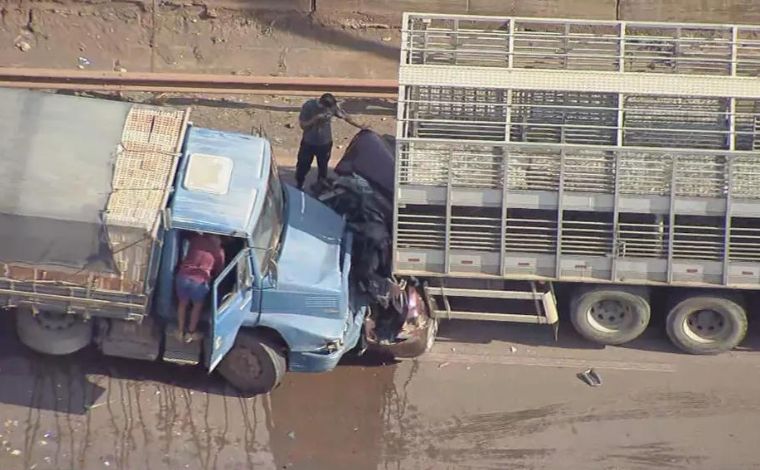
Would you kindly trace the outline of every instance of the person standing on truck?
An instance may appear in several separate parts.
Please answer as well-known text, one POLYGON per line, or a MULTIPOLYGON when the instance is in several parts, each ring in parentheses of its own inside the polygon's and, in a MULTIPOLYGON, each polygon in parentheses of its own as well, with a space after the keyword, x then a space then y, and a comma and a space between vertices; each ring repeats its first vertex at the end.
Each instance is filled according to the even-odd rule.
POLYGON ((318 99, 310 99, 303 104, 299 116, 299 124, 303 132, 297 159, 296 174, 297 187, 302 190, 306 176, 310 170, 315 156, 317 160, 319 181, 325 180, 327 174, 327 170, 333 144, 331 122, 332 118, 336 117, 360 129, 367 129, 364 125, 358 123, 349 115, 343 111, 332 94, 326 92, 318 99))
POLYGON ((187 342, 198 341, 201 337, 197 331, 197 328, 205 301, 210 291, 210 281, 224 269, 225 256, 221 238, 214 234, 194 234, 189 240, 189 247, 187 253, 181 263, 176 278, 176 291, 178 299, 178 311, 177 316, 178 324, 177 333, 178 339, 187 342), (192 303, 189 325, 185 333, 185 326, 188 306, 192 303))

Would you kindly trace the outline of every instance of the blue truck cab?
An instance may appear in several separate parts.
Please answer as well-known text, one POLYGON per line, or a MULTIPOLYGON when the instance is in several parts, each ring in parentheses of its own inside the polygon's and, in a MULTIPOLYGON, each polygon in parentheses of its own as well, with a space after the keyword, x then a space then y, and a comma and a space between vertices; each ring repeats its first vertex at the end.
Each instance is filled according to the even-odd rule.
MULTIPOLYGON (((272 354, 287 354, 287 369, 302 372, 322 372, 334 368, 341 357, 358 343, 366 308, 351 295, 349 279, 351 263, 351 234, 340 216, 315 199, 280 180, 269 142, 261 137, 189 127, 170 205, 170 227, 165 236, 156 308, 169 321, 176 310, 173 281, 182 252, 182 239, 193 232, 218 234, 224 237, 229 251, 227 265, 212 284, 204 360, 211 371, 222 363, 221 372, 240 388, 245 388, 244 368, 251 343, 260 342, 272 354)), ((281 358, 274 358, 276 367, 283 367, 281 358)))
POLYGON ((0 88, 0 253, 0 307, 15 313, 17 333, 22 343, 40 352, 54 355, 71 354, 93 343, 104 355, 205 366, 210 371, 216 370, 242 392, 267 392, 278 384, 286 370, 316 372, 331 370, 359 341, 368 306, 351 284, 352 235, 342 217, 322 203, 281 181, 266 138, 199 128, 190 124, 185 110, 0 88), (190 236, 195 233, 218 234, 224 241, 226 266, 212 282, 200 327, 204 339, 187 343, 176 332, 175 278, 190 236))

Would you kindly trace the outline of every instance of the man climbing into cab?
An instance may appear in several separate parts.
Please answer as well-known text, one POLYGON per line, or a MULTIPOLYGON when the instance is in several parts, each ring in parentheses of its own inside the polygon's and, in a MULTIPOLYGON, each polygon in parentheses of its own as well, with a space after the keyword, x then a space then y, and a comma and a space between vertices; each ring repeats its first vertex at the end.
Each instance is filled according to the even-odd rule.
POLYGON ((352 117, 343 111, 332 94, 326 92, 318 99, 310 99, 303 104, 299 117, 299 123, 303 133, 297 158, 296 175, 297 188, 302 189, 306 176, 310 170, 315 156, 317 160, 318 170, 318 178, 320 182, 326 178, 329 161, 333 144, 331 121, 334 116, 341 119, 355 127, 362 129, 366 129, 365 125, 355 122, 352 117))
POLYGON ((177 318, 178 322, 177 335, 179 340, 189 343, 201 339, 201 335, 196 331, 205 301, 210 291, 210 282, 223 270, 225 262, 225 256, 221 238, 217 235, 196 233, 190 237, 188 251, 181 263, 177 274, 175 284, 178 301, 178 309, 177 318), (185 333, 185 326, 188 306, 192 303, 189 325, 185 333))

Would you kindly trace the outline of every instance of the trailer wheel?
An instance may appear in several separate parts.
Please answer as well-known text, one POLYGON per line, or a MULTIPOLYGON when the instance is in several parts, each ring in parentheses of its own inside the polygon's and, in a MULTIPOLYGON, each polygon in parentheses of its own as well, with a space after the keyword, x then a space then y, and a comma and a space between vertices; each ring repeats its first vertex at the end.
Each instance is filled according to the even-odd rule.
POLYGON ((748 323, 745 309, 738 303, 728 298, 706 295, 689 297, 675 305, 669 313, 666 322, 666 331, 672 343, 680 349, 688 353, 701 355, 716 354, 730 350, 737 346, 744 338, 747 332, 748 323))
POLYGON ((580 335, 589 340, 598 343, 608 345, 616 345, 628 342, 636 338, 644 332, 650 320, 650 306, 645 294, 638 290, 606 289, 595 289, 580 294, 572 303, 570 316, 573 326, 580 335))
POLYGON ((93 322, 85 321, 82 317, 70 314, 42 311, 35 316, 29 309, 18 309, 16 315, 16 325, 18 337, 23 344, 33 350, 44 354, 55 355, 69 355, 82 349, 92 342, 93 330, 93 322))
POLYGON ((234 345, 221 362, 218 369, 220 373, 233 387, 246 394, 261 394, 269 392, 279 385, 287 369, 285 354, 281 345, 270 339, 252 332, 240 331, 234 345))

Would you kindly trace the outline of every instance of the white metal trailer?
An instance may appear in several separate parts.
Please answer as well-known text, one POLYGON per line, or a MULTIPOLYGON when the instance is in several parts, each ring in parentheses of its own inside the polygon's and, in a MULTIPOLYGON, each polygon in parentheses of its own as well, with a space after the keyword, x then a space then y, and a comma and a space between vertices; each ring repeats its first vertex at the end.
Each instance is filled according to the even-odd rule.
POLYGON ((560 311, 566 307, 575 327, 585 337, 608 345, 631 341, 646 329, 650 316, 650 295, 662 291, 668 299, 667 332, 676 345, 691 353, 717 353, 737 346, 747 331, 747 298, 760 287, 760 36, 760 27, 752 26, 464 16, 408 13, 404 17, 399 85, 394 241, 394 269, 397 275, 423 277, 438 316, 556 324, 554 287, 570 287, 568 296, 558 296, 560 311))

